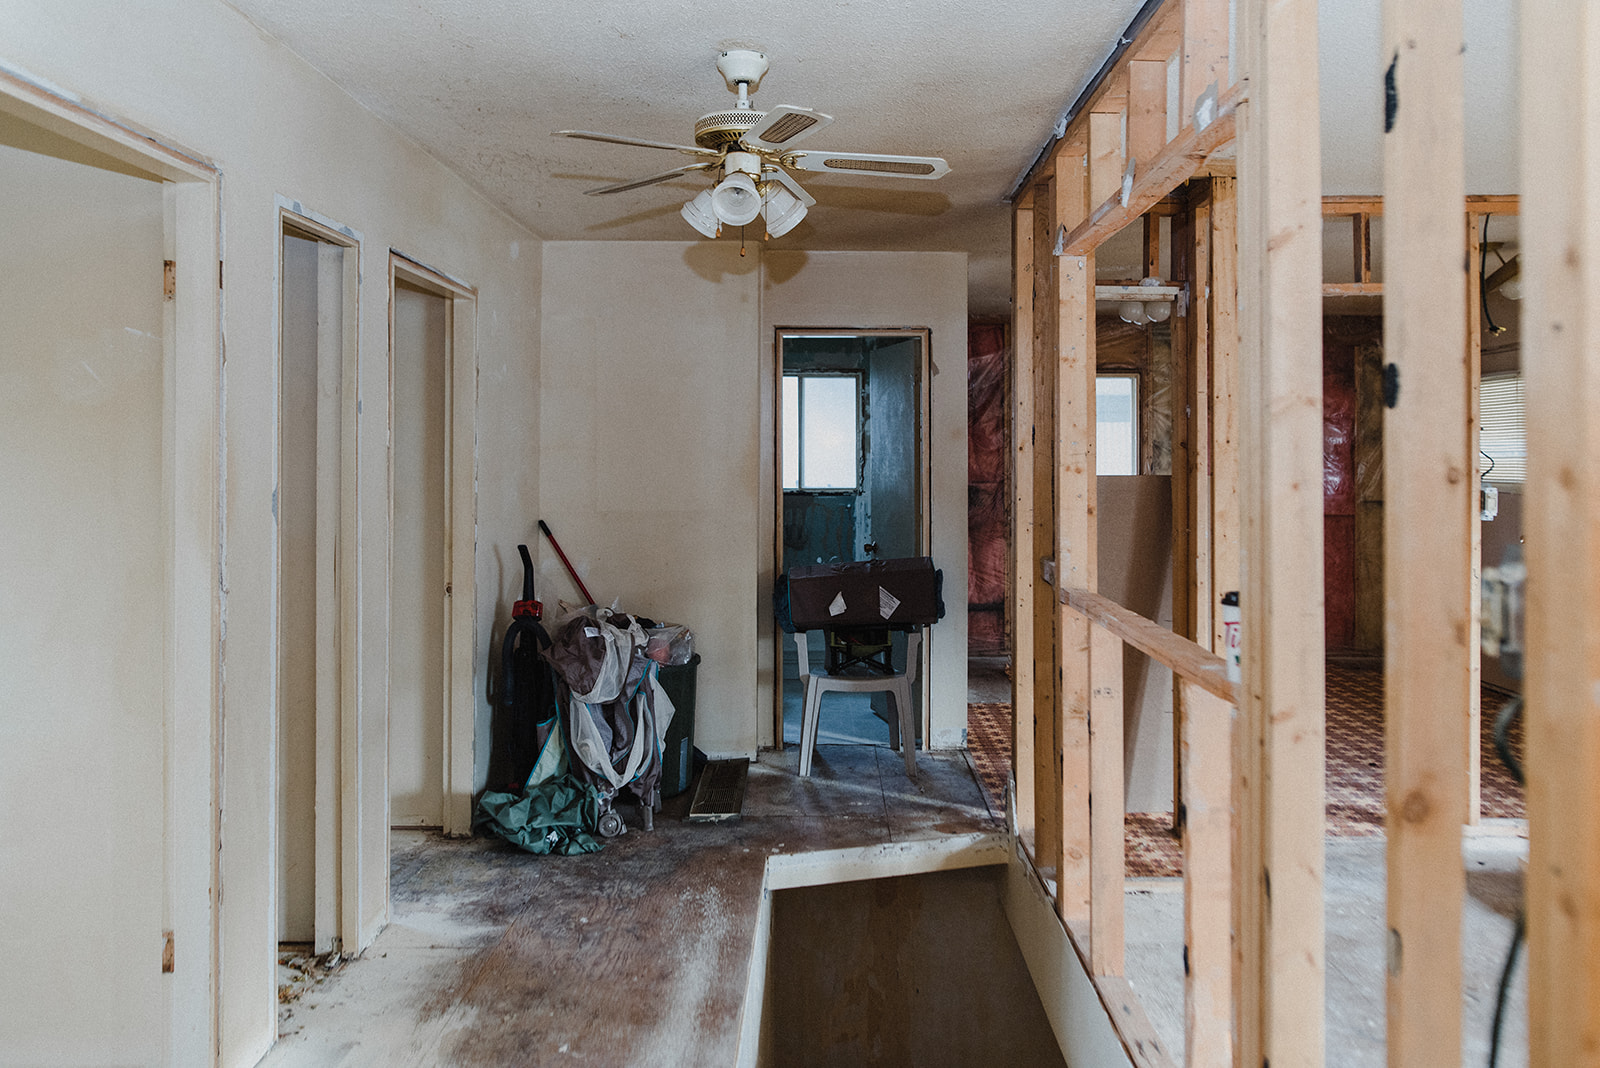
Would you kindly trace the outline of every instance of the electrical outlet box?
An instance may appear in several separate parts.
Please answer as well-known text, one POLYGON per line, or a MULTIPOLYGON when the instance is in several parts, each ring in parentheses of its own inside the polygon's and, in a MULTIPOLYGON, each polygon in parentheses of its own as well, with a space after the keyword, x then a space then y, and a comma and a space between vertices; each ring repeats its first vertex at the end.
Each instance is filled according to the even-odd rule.
POLYGON ((1481 519, 1485 521, 1493 520, 1497 517, 1499 505, 1498 500, 1498 488, 1485 485, 1480 489, 1480 511, 1481 519))

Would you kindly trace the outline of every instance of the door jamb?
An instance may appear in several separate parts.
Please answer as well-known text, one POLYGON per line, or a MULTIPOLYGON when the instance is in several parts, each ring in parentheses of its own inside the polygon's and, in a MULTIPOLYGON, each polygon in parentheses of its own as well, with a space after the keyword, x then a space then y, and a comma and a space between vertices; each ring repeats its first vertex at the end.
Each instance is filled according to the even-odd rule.
MULTIPOLYGON (((338 430, 339 468, 336 474, 339 503, 335 539, 337 559, 336 648, 333 678, 325 680, 319 665, 316 737, 317 812, 338 813, 332 821, 316 820, 315 907, 314 933, 316 953, 347 948, 353 952, 362 946, 359 918, 365 872, 360 847, 363 829, 361 797, 361 682, 362 622, 360 606, 361 543, 359 533, 360 491, 360 431, 359 308, 361 233, 305 208, 300 202, 278 196, 279 234, 294 229, 322 244, 342 249, 338 430), (321 691, 330 682, 337 696, 331 703, 321 691)), ((281 587, 280 545, 275 537, 273 570, 274 652, 274 740, 279 709, 276 668, 279 591, 281 587)), ((275 379, 281 383, 281 336, 274 344, 275 379)), ((274 771, 273 839, 276 843, 278 808, 274 771)), ((282 251, 278 253, 279 280, 275 300, 281 307, 282 251)), ((273 485, 279 485, 278 452, 275 446, 273 485)), ((278 891, 274 866, 274 915, 278 891)))
POLYGON ((144 171, 162 182, 166 208, 165 243, 175 269, 165 321, 163 428, 163 539, 167 561, 164 648, 165 851, 162 860, 167 931, 149 933, 181 951, 183 965, 164 975, 167 1047, 174 1063, 211 1063, 220 1045, 221 988, 216 976, 220 950, 220 705, 222 592, 221 413, 220 170, 208 160, 138 128, 89 109, 53 89, 0 66, 0 111, 144 171))
POLYGON ((446 299, 448 348, 446 354, 446 459, 445 676, 442 786, 443 830, 447 835, 469 835, 474 781, 476 706, 473 681, 476 658, 476 427, 477 375, 476 342, 477 289, 392 248, 389 259, 389 437, 388 512, 390 519, 389 555, 391 571, 393 542, 394 310, 395 282, 399 279, 446 299))
MULTIPOLYGON (((774 579, 782 573, 783 549, 783 449, 782 403, 783 345, 787 337, 916 337, 922 341, 918 366, 917 475, 918 553, 928 556, 932 543, 931 474, 931 328, 919 327, 774 327, 772 410, 773 541, 766 549, 774 579)), ((788 636, 781 628, 773 627, 773 707, 774 747, 781 752, 785 747, 783 735, 783 659, 788 636)), ((929 684, 929 641, 920 642, 917 684, 920 692, 921 728, 925 747, 931 737, 931 692, 929 684)))

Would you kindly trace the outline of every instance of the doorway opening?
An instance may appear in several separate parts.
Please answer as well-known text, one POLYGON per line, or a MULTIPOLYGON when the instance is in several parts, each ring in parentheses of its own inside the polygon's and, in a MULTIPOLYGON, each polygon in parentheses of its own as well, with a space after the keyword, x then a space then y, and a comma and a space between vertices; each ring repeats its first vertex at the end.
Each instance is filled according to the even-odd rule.
POLYGON ((8 505, 0 514, 0 543, 7 561, 0 629, 8 653, 0 667, 0 704, 7 712, 0 761, 9 815, 0 896, 7 904, 6 955, 35 962, 0 979, 8 1026, 0 1030, 0 1063, 199 1062, 214 1050, 217 834, 214 679, 220 554, 213 538, 217 481, 216 229, 214 172, 36 85, 0 77, 0 179, 9 199, 0 230, 10 269, 0 292, 0 486, 8 505), (93 849, 74 836, 34 832, 59 824, 64 803, 89 813, 97 834, 93 849), (183 967, 167 966, 177 946, 183 967))
MULTIPOLYGON (((925 556, 931 541, 927 495, 928 331, 920 330, 781 329, 776 333, 779 368, 776 528, 779 541, 774 549, 782 571, 804 564, 925 556)), ((890 702, 885 694, 829 694, 820 722, 818 744, 887 745, 890 702)), ((782 683, 777 689, 775 736, 782 746, 799 742, 802 692, 793 637, 780 631, 775 636, 782 683)), ((926 647, 922 642, 912 701, 919 740, 928 737, 926 647)), ((893 634, 892 662, 904 665, 905 634, 893 634)), ((820 639, 808 642, 814 667, 821 667, 825 651, 820 639)))
POLYGON ((346 879, 346 862, 354 862, 355 799, 344 797, 346 750, 356 745, 358 636, 356 613, 357 552, 355 476, 358 248, 345 229, 281 208, 277 529, 277 918, 279 943, 308 944, 319 954, 357 943, 356 879, 346 879))
POLYGON ((391 505, 388 784, 389 826, 410 828, 429 827, 460 835, 470 830, 477 733, 472 687, 475 586, 475 290, 398 253, 390 254, 390 401, 391 455, 389 490, 391 505))

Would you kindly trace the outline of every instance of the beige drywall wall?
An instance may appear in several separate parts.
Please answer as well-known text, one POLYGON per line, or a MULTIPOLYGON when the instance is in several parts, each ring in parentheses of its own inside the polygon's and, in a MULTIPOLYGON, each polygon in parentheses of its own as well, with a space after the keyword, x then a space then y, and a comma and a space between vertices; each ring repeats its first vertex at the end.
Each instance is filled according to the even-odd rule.
MULTIPOLYGON (((272 896, 275 619, 275 540, 278 236, 280 195, 361 235, 358 393, 362 408, 356 439, 359 488, 359 686, 349 775, 359 781, 355 816, 365 833, 352 847, 354 925, 368 938, 382 921, 387 873, 386 761, 388 572, 387 259, 391 247, 462 280, 478 292, 478 535, 481 546, 514 545, 537 510, 539 469, 528 453, 538 439, 539 239, 496 210, 438 161, 346 97, 330 82, 218 0, 132 0, 111 7, 95 0, 6 6, 0 68, 81 99, 92 108, 215 162, 221 170, 223 402, 224 651, 219 671, 223 741, 220 978, 222 1064, 252 1064, 271 1040, 276 1026, 275 907, 272 896)), ((503 557, 478 553, 478 695, 496 606, 516 595, 516 576, 503 557)), ((104 999, 109 1012, 141 1001, 134 992, 104 999)), ((131 879, 153 860, 136 857, 125 866, 131 879)), ((41 655, 24 663, 41 670, 50 663, 41 655)))
POLYGON ((777 572, 774 556, 774 450, 773 393, 776 381, 775 330, 788 327, 923 328, 930 330, 930 412, 927 432, 932 467, 928 498, 932 527, 931 556, 943 573, 948 615, 928 632, 928 669, 932 748, 964 746, 966 725, 967 623, 961 591, 967 589, 967 442, 966 315, 967 267, 965 253, 813 252, 789 251, 767 253, 762 261, 760 352, 760 479, 756 624, 759 630, 759 725, 761 744, 772 744, 773 628, 769 596, 777 572))
MULTIPOLYGON (((1169 475, 1099 476, 1097 478, 1097 549, 1099 593, 1170 630, 1172 623, 1171 496, 1169 475)), ((1159 812, 1172 810, 1173 698, 1171 670, 1132 648, 1124 645, 1123 697, 1124 707, 1125 808, 1129 812, 1159 812)))
POLYGON ((165 361, 161 263, 165 254, 163 191, 158 184, 0 146, 0 188, 7 190, 0 235, 7 266, 0 294, 0 619, 0 840, 0 1064, 158 1063, 165 1035, 160 967, 164 918, 164 652, 166 554, 162 451, 165 361))
MULTIPOLYGON (((543 517, 599 603, 691 627, 702 659, 697 678, 695 745, 713 755, 753 754, 756 747, 756 541, 760 444, 757 255, 740 258, 736 241, 671 243, 551 242, 544 244, 540 437, 521 454, 540 465, 540 515, 527 515, 524 539, 539 542, 537 592, 551 610, 558 598, 582 599, 533 522, 543 517)), ((493 548, 512 574, 515 541, 493 548)))
POLYGON ((394 426, 393 433, 394 534, 392 563, 391 694, 389 753, 390 823, 395 826, 443 826, 443 799, 446 506, 446 352, 449 304, 443 297, 401 284, 395 287, 393 317, 394 426))
MULTIPOLYGON (((694 627, 703 660, 698 681, 696 744, 711 754, 748 754, 772 740, 770 591, 773 577, 773 327, 780 325, 930 328, 933 403, 929 426, 934 556, 949 590, 966 588, 965 256, 951 253, 769 253, 729 240, 674 243, 552 242, 544 246, 540 461, 542 513, 598 601, 694 627)), ((965 617, 956 610, 931 632, 934 745, 957 746, 964 740, 966 685, 965 617)), ((548 545, 541 542, 538 590, 547 604, 577 591, 548 545)), ((507 562, 516 560, 509 544, 495 549, 507 562)))

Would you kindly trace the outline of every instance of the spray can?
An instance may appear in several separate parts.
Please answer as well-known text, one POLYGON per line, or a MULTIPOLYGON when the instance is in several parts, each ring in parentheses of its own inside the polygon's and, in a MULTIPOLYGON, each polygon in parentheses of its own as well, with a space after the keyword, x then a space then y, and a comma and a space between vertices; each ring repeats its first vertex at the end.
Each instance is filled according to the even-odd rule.
POLYGON ((1241 621, 1238 591, 1229 591, 1221 598, 1221 615, 1224 631, 1224 641, 1223 658, 1225 662, 1228 680, 1236 683, 1241 681, 1241 621))

